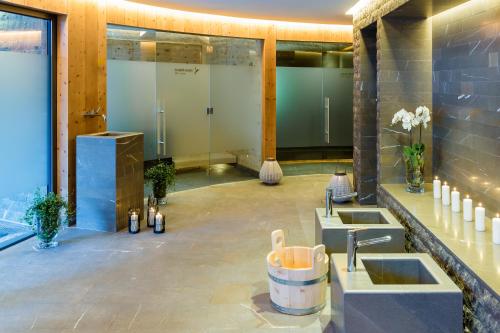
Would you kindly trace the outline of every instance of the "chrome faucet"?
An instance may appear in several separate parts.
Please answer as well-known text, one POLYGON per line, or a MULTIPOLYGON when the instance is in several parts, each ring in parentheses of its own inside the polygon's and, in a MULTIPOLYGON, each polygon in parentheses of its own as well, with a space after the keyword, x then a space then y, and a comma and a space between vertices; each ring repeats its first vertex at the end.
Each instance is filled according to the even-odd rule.
POLYGON ((359 247, 368 246, 383 243, 390 242, 392 238, 389 235, 377 238, 370 239, 366 240, 362 240, 358 241, 358 232, 369 230, 366 228, 358 228, 356 229, 352 229, 348 230, 347 243, 347 269, 350 273, 356 271, 356 254, 359 247))
POLYGON ((328 218, 332 216, 333 202, 333 188, 329 187, 327 187, 326 190, 326 199, 325 197, 326 205, 326 209, 325 217, 327 217, 328 218))

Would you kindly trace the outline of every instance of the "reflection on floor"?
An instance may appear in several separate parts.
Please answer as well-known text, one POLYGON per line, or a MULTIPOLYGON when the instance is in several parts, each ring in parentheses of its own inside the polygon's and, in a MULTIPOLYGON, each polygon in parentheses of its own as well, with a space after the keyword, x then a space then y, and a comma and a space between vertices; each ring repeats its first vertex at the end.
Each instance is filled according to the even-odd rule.
POLYGON ((33 233, 29 227, 16 223, 8 222, 0 220, 0 251, 6 248, 33 236, 33 233))
POLYGON ((319 161, 305 160, 303 161, 281 161, 280 164, 283 171, 284 175, 288 176, 297 175, 322 174, 332 174, 338 171, 345 171, 352 174, 352 160, 335 160, 319 161))
POLYGON ((143 333, 168 332, 329 332, 330 309, 328 305, 321 313, 298 317, 289 316, 278 313, 270 306, 265 256, 271 249, 270 232, 279 228, 284 230, 288 245, 314 245, 314 208, 324 206, 324 188, 329 179, 328 175, 284 177, 282 184, 275 186, 265 186, 257 180, 218 185, 170 194, 168 205, 162 209, 167 215, 167 233, 158 235, 145 227, 139 234, 94 232, 69 228, 59 238, 61 247, 37 252, 32 249, 33 238, 3 251, 0 263, 0 332, 139 332, 143 333))
MULTIPOLYGON (((207 170, 201 168, 182 171, 177 173, 176 178, 175 192, 198 188, 210 185, 220 184, 238 181, 244 181, 258 178, 257 172, 229 164, 218 164, 210 167, 210 175, 207 170)), ((336 171, 346 171, 352 174, 352 160, 329 160, 327 161, 284 161, 280 162, 283 172, 285 176, 320 174, 332 174, 336 171)), ((147 194, 151 193, 151 188, 146 185, 145 192, 147 194)))

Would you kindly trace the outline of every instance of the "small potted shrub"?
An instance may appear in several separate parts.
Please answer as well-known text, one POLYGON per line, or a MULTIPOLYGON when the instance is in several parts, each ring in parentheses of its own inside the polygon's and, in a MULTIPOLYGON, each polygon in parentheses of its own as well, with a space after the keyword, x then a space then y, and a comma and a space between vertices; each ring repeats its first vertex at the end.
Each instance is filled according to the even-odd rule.
POLYGON ((145 177, 150 184, 152 185, 154 198, 155 197, 159 203, 166 204, 166 195, 168 190, 174 186, 175 182, 175 163, 168 164, 163 162, 159 162, 158 164, 146 170, 145 177))
POLYGON ((36 247, 40 249, 56 247, 58 243, 55 239, 60 231, 61 227, 68 224, 68 220, 72 214, 69 209, 68 202, 61 196, 52 192, 44 195, 37 191, 35 193, 32 201, 25 213, 24 220, 27 224, 31 225, 36 234, 38 240, 36 247))

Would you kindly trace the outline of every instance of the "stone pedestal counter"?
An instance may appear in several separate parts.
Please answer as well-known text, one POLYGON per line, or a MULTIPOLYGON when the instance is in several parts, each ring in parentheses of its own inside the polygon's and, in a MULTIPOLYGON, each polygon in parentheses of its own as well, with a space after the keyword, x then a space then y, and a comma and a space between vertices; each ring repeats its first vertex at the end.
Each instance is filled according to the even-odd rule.
POLYGON ((128 223, 128 210, 132 208, 141 208, 141 221, 144 202, 143 133, 107 132, 78 136, 76 140, 77 149, 76 156, 76 221, 79 228, 115 232, 126 227, 128 223))

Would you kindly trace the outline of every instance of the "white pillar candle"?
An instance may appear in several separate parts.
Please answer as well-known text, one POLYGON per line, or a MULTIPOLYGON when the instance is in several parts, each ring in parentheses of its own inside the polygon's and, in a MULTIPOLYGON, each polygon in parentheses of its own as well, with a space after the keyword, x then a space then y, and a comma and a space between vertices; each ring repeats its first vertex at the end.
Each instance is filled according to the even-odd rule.
POLYGON ((155 223, 160 223, 161 225, 162 219, 162 215, 159 211, 156 215, 155 219, 155 223))
POLYGON ((134 211, 131 216, 131 229, 134 230, 134 231, 138 229, 138 216, 134 211))
POLYGON ((480 202, 477 207, 475 209, 475 227, 477 231, 485 231, 485 208, 481 206, 483 205, 480 202))
POLYGON ((154 207, 150 207, 148 212, 148 216, 147 223, 148 227, 153 227, 155 222, 155 215, 156 211, 154 207))
POLYGON ((441 198, 441 182, 438 178, 437 176, 436 176, 433 182, 433 194, 435 199, 437 199, 441 198))
POLYGON ((493 240, 494 244, 500 244, 500 216, 497 212, 496 216, 492 220, 492 225, 493 233, 492 231, 493 236, 493 240))
POLYGON ((455 189, 457 188, 453 188, 453 190, 451 193, 451 208, 452 212, 460 212, 460 193, 455 189))
POLYGON ((442 185, 441 190, 442 205, 447 206, 451 205, 450 204, 450 188, 448 184, 447 186, 447 182, 444 182, 444 185, 442 185))
POLYGON ((469 198, 469 195, 466 195, 466 198, 463 199, 463 215, 464 221, 471 222, 472 220, 472 199, 469 198))

